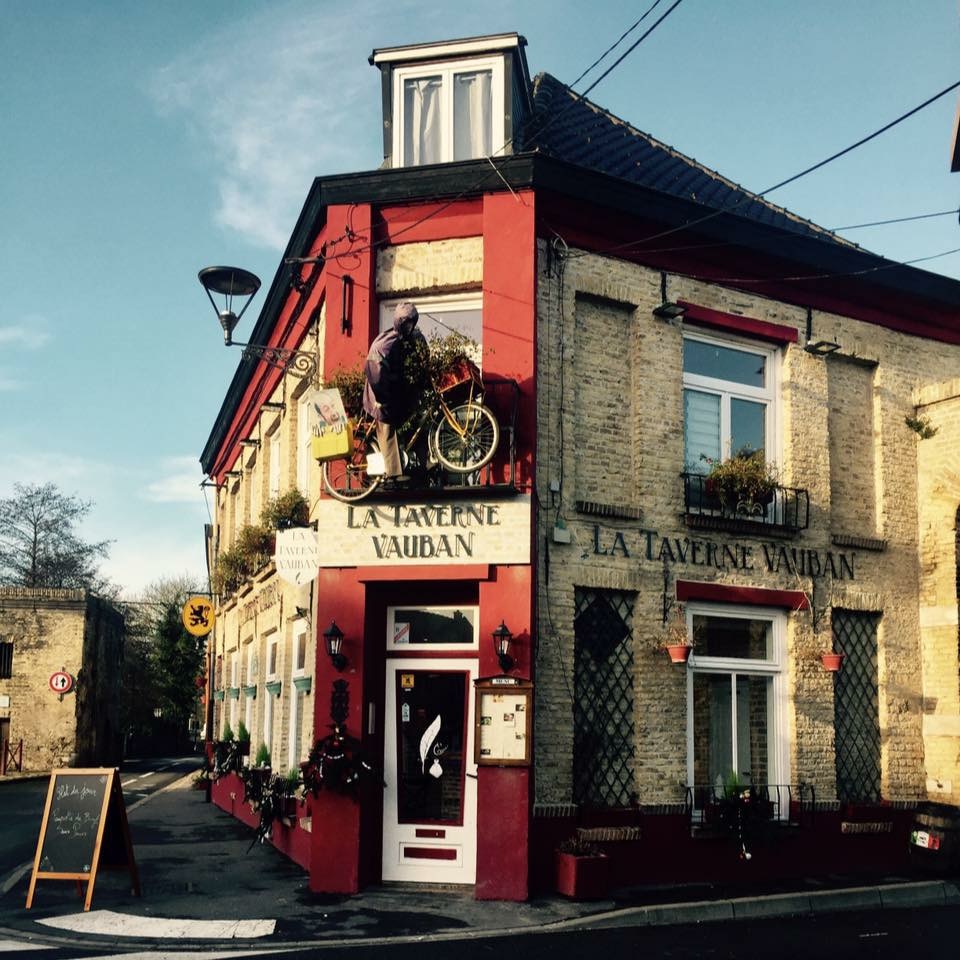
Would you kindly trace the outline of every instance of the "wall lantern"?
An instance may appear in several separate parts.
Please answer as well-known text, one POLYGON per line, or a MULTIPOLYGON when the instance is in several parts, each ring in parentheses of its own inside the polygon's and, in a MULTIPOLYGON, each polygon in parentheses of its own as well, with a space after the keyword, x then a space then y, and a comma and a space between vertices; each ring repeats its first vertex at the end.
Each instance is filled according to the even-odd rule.
POLYGON ((502 672, 506 673, 514 667, 514 660, 509 654, 510 645, 513 638, 513 635, 502 620, 500 626, 493 631, 493 637, 494 649, 502 672))
POLYGON ((224 334, 225 346, 240 346, 244 348, 244 356, 262 360, 271 366, 293 374, 301 378, 311 378, 317 373, 317 360, 313 354, 277 347, 232 341, 232 333, 261 285, 261 281, 255 274, 240 268, 224 266, 213 266, 200 269, 198 277, 217 315, 224 334), (238 313, 233 310, 234 297, 246 299, 238 313), (223 307, 218 307, 213 294, 223 297, 223 307))
POLYGON ((341 653, 341 649, 345 634, 338 627, 333 620, 330 626, 323 634, 327 653, 328 654, 335 669, 339 671, 343 670, 347 663, 347 658, 341 653))

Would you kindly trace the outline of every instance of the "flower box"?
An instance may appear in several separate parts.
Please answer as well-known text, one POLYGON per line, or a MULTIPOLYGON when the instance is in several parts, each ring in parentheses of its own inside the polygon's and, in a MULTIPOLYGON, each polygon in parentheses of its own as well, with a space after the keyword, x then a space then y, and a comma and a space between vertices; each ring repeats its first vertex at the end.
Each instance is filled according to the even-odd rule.
POLYGON ((559 894, 578 900, 593 900, 606 898, 609 892, 609 858, 603 854, 585 856, 562 852, 558 850, 555 854, 555 880, 556 890, 559 894))

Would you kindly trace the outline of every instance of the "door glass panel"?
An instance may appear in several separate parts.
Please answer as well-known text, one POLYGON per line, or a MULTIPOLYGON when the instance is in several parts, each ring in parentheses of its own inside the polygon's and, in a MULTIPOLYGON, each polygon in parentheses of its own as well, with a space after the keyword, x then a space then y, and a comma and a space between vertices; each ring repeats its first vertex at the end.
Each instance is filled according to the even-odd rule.
POLYGON ((392 645, 427 646, 447 645, 456 646, 471 646, 474 642, 474 619, 476 611, 472 609, 428 610, 412 608, 399 608, 394 611, 392 645))
POLYGON ((694 674, 693 683, 694 737, 694 779, 696 785, 723 787, 733 768, 731 693, 730 675, 704 674, 694 674))
POLYGON ((395 720, 398 732, 397 784, 398 822, 462 824, 465 763, 465 716, 467 688, 467 673, 411 670, 398 672, 396 693, 397 713, 395 720))
POLYGON ((737 746, 738 776, 741 781, 757 785, 766 785, 768 781, 768 698, 772 680, 768 677, 738 675, 736 680, 737 690, 737 746))

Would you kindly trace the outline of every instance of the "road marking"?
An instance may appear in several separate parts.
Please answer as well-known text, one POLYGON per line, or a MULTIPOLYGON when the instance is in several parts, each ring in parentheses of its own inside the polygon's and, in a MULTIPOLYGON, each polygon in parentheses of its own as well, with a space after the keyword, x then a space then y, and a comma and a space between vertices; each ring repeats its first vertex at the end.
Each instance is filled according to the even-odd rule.
POLYGON ((45 950, 54 949, 50 946, 37 944, 27 944, 19 941, 9 940, 0 940, 0 953, 7 952, 21 952, 31 950, 45 950))
POLYGON ((0 890, 0 896, 5 896, 13 887, 17 885, 25 874, 30 871, 33 865, 33 859, 21 865, 14 870, 4 882, 0 890))
MULTIPOLYGON (((144 951, 131 953, 125 952, 86 958, 86 960, 183 960, 186 955, 183 951, 144 951)), ((204 951, 200 956, 205 960, 229 960, 229 958, 240 958, 254 956, 264 956, 291 952, 302 949, 302 947, 288 947, 284 948, 210 952, 204 951)))
POLYGON ((44 925, 80 933, 108 934, 118 937, 165 939, 253 939, 273 935, 276 925, 276 919, 238 920, 197 920, 171 919, 123 914, 108 910, 97 910, 84 913, 41 919, 36 922, 44 925))

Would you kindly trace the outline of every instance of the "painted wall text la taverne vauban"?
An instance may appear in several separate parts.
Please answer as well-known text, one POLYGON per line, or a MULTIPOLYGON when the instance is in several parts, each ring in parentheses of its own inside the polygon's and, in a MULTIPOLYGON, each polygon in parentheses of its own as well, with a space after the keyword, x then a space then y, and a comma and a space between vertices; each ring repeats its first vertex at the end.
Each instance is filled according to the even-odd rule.
POLYGON ((452 504, 361 508, 347 507, 347 527, 351 530, 363 530, 370 534, 372 546, 377 559, 402 559, 473 558, 475 553, 475 528, 500 526, 501 522, 499 505, 484 504, 468 505, 452 504))
POLYGON ((593 528, 593 555, 628 558, 637 557, 662 563, 707 567, 719 570, 765 571, 772 574, 794 574, 813 577, 830 576, 836 580, 855 580, 855 553, 792 547, 775 543, 748 544, 737 541, 727 542, 685 537, 663 537, 655 530, 612 531, 595 524, 593 528))

